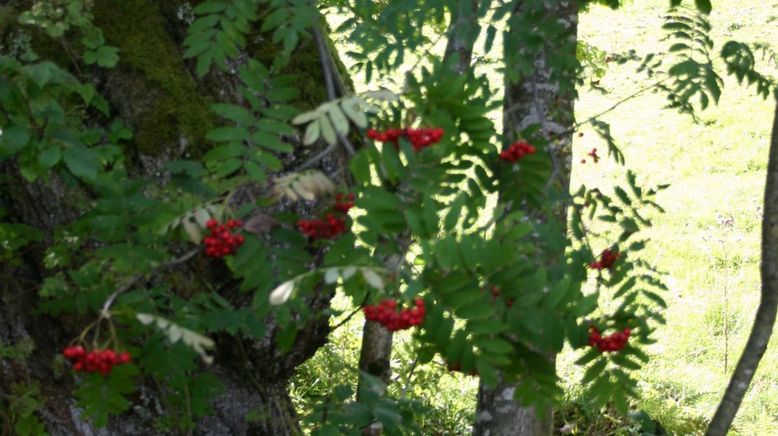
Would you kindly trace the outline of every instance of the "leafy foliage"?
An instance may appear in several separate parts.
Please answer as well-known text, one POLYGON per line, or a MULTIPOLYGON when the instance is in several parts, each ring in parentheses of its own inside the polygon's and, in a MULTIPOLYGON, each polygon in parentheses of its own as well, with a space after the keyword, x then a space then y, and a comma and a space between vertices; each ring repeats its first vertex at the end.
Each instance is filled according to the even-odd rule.
MULTIPOLYGON (((753 45, 737 41, 726 41, 718 55, 714 57, 714 42, 710 35, 712 27, 707 16, 710 12, 710 2, 706 1, 696 2, 699 12, 682 7, 674 9, 666 16, 663 27, 667 32, 667 39, 673 42, 667 51, 678 59, 666 72, 666 79, 659 81, 655 86, 666 93, 669 101, 668 107, 695 116, 695 109, 691 99, 698 97, 700 109, 705 110, 712 101, 717 104, 722 94, 723 80, 717 70, 715 61, 720 58, 726 66, 726 73, 736 77, 738 83, 756 87, 757 94, 766 99, 771 95, 778 96, 778 83, 775 79, 756 70, 756 59, 753 51, 760 52, 770 60, 772 51, 763 44, 757 43, 753 45), (668 79, 672 84, 664 84, 668 79)), ((654 75, 663 61, 654 54, 649 54, 642 62, 638 72, 645 72, 650 76, 654 75)), ((674 7, 682 2, 673 0, 674 7)))
POLYGON ((118 147, 112 144, 105 144, 98 148, 90 148, 102 135, 100 131, 73 130, 73 124, 78 122, 78 113, 63 107, 62 102, 76 98, 86 107, 92 106, 103 111, 107 110, 105 101, 99 96, 93 86, 79 83, 75 77, 51 62, 45 61, 25 65, 7 56, 0 56, 0 101, 2 106, 3 134, 0 138, 0 158, 17 158, 23 176, 30 181, 46 176, 49 170, 64 168, 75 177, 94 181, 101 164, 106 161, 111 161, 118 153, 118 147))
POLYGON ((40 387, 36 384, 15 384, 10 387, 8 393, 0 393, 0 428, 10 431, 19 436, 31 436, 48 435, 43 424, 35 414, 42 406, 42 401, 40 387))
POLYGON ((224 1, 214 0, 201 3, 192 11, 198 16, 189 28, 188 35, 184 43, 187 49, 183 56, 185 59, 197 57, 196 73, 200 76, 206 75, 213 63, 224 72, 228 69, 227 59, 237 57, 239 49, 243 48, 247 45, 246 37, 250 30, 250 25, 257 20, 257 7, 256 2, 249 0, 236 0, 224 1))
POLYGON ((290 126, 289 121, 298 111, 288 104, 299 96, 299 91, 292 85, 294 78, 290 76, 271 77, 268 69, 256 60, 250 60, 246 65, 240 68, 239 74, 245 85, 240 90, 243 96, 250 104, 250 109, 238 105, 221 103, 212 106, 212 110, 221 117, 230 121, 232 125, 217 127, 207 134, 208 139, 220 145, 211 149, 204 157, 203 164, 214 178, 225 178, 240 170, 256 183, 264 183, 268 171, 280 171, 283 165, 273 152, 290 153, 294 148, 282 139, 286 136, 292 136, 297 132, 290 126))
POLYGON ((86 416, 92 418, 96 426, 102 427, 107 424, 109 416, 118 414, 127 410, 131 404, 125 396, 135 390, 133 379, 138 373, 137 367, 133 365, 122 365, 116 369, 106 378, 94 373, 86 378, 75 394, 84 408, 86 416))
POLYGON ((35 2, 30 10, 24 12, 19 16, 20 23, 33 25, 42 28, 50 37, 57 38, 63 37, 70 30, 74 28, 79 30, 81 34, 80 43, 84 46, 83 60, 86 65, 96 64, 101 67, 114 67, 119 59, 118 48, 106 45, 102 30, 92 23, 91 2, 80 0, 69 0, 65 2, 53 2, 47 1, 35 2))
POLYGON ((673 82, 670 86, 660 86, 668 92, 669 106, 685 113, 694 113, 690 100, 697 95, 702 109, 706 108, 711 100, 718 104, 721 92, 723 81, 715 71, 711 54, 714 44, 709 35, 711 28, 710 21, 703 15, 679 10, 667 16, 663 27, 668 33, 668 38, 675 41, 668 51, 676 54, 680 60, 667 71, 673 82))
POLYGON ((368 127, 368 123, 364 108, 368 105, 363 98, 351 96, 338 100, 324 103, 314 110, 297 116, 292 122, 297 125, 308 124, 303 140, 303 145, 311 145, 321 137, 329 144, 334 145, 337 141, 336 135, 348 135, 351 122, 357 127, 364 129, 368 127))
POLYGON ((758 94, 764 98, 768 98, 771 93, 778 99, 778 82, 771 78, 760 73, 755 70, 755 57, 751 48, 746 44, 735 41, 728 41, 723 47, 721 51, 721 56, 726 64, 727 68, 727 73, 736 77, 739 83, 745 82, 748 86, 754 85, 758 94))
MULTIPOLYGON (((356 60, 354 68, 357 72, 364 71, 366 82, 370 82, 376 72, 382 75, 399 68, 405 61, 408 53, 420 52, 430 41, 422 31, 428 24, 439 28, 444 24, 446 8, 451 2, 444 0, 423 1, 407 0, 380 2, 365 0, 347 1, 338 0, 330 2, 339 12, 346 13, 348 17, 336 30, 346 35, 348 41, 356 44, 360 47, 360 51, 350 51, 346 54, 356 60)), ((479 9, 479 16, 484 16, 488 9, 489 2, 484 2, 479 9)))

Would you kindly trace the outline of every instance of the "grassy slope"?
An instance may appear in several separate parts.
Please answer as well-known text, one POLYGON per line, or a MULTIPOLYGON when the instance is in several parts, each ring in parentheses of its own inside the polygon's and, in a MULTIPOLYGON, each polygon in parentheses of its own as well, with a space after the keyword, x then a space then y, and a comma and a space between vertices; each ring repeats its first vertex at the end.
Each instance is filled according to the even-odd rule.
MULTIPOLYGON (((730 79, 718 106, 701 113, 701 123, 663 109, 664 97, 650 93, 629 101, 603 118, 612 125, 613 134, 626 156, 627 166, 635 171, 643 184, 672 184, 659 198, 668 213, 656 216, 646 257, 668 273, 668 325, 659 330, 659 343, 652 348, 652 363, 640 373, 644 396, 638 405, 658 417, 669 430, 681 435, 693 433, 689 424, 711 416, 730 375, 724 372, 725 349, 724 326, 728 331, 728 371, 732 370, 747 337, 759 296, 759 251, 762 192, 773 107, 730 79)), ((669 43, 660 41, 662 17, 667 1, 635 2, 618 11, 595 7, 581 18, 580 36, 589 43, 610 53, 622 53, 632 48, 643 55, 664 50, 669 43)), ((718 47, 729 38, 746 42, 763 41, 778 44, 778 0, 743 0, 736 2, 717 2, 711 18, 718 47)), ((738 416, 733 435, 778 435, 778 341, 773 340, 738 416)), ((347 382, 352 378, 347 371, 332 379, 332 369, 356 365, 362 320, 357 317, 333 335, 331 343, 308 364, 295 389, 300 397, 334 382, 347 382)), ((473 411, 477 382, 474 378, 444 375, 437 372, 435 403, 439 409, 451 411, 441 418, 455 433, 466 428, 473 411)), ((579 121, 599 112, 651 82, 634 73, 634 65, 613 65, 601 82, 608 95, 584 90, 576 107, 579 121)), ((572 186, 582 183, 606 188, 622 180, 623 170, 606 159, 597 164, 575 164, 572 186)), ((589 128, 574 143, 577 163, 594 146, 603 151, 607 148, 589 128)), ((560 373, 573 376, 580 371, 570 365, 576 356, 569 352, 560 356, 560 373)), ((355 78, 358 91, 367 90, 361 73, 355 78)), ((410 359, 409 354, 398 352, 400 360, 410 359)), ((403 363, 397 362, 396 369, 402 372, 403 363)), ((500 78, 492 73, 496 87, 500 78)))
MULTIPOLYGON (((729 79, 719 106, 701 113, 701 123, 662 109, 663 97, 649 94, 626 103, 605 117, 626 156, 627 163, 646 184, 671 183, 659 200, 668 213, 656 217, 646 257, 669 273, 668 325, 659 330, 659 342, 651 349, 653 361, 639 376, 645 381, 646 397, 661 399, 666 405, 677 405, 693 415, 711 416, 747 337, 759 297, 759 254, 761 205, 768 144, 774 105, 755 96, 729 79), (725 345, 725 324, 729 334, 728 373, 724 373, 725 345)), ((667 43, 659 42, 662 13, 666 2, 634 3, 618 12, 596 7, 581 19, 581 38, 608 52, 624 52, 633 47, 641 54, 661 51, 667 43)), ((720 44, 729 39, 778 43, 778 1, 749 0, 734 2, 717 2, 713 16, 714 38, 720 44)), ((778 435, 778 341, 772 340, 735 424, 739 435, 778 435)), ((635 76, 633 66, 613 66, 601 83, 611 92, 606 97, 594 92, 584 92, 577 107, 579 120, 602 110, 650 82, 635 76)), ((599 165, 576 165, 573 182, 606 187, 619 180, 620 169, 602 160, 599 165)), ((584 136, 576 139, 574 149, 581 158, 592 147, 606 148, 592 131, 584 129, 584 136)))

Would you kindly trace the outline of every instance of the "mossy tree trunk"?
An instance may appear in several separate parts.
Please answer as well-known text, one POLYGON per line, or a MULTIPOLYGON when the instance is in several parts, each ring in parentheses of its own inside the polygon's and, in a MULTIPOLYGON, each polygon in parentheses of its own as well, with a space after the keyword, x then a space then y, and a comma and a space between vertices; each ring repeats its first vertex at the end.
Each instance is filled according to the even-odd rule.
MULTIPOLYGON (((13 15, 29 6, 29 1, 12 1, 0 7, 0 43, 7 43, 21 32, 31 35, 36 52, 68 68, 82 80, 92 82, 111 105, 111 111, 134 130, 133 143, 126 149, 132 175, 163 182, 160 170, 167 160, 200 156, 210 147, 204 136, 216 124, 208 106, 216 101, 241 104, 236 74, 214 72, 199 80, 194 74, 194 63, 182 59, 182 44, 188 24, 182 11, 199 2, 138 0, 95 0, 92 12, 108 43, 119 48, 121 59, 115 69, 101 70, 83 66, 75 70, 78 60, 69 58, 60 45, 34 28, 19 26, 13 15)), ((26 183, 12 162, 0 162, 0 207, 5 212, 4 221, 23 223, 42 231, 44 239, 25 250, 17 262, 0 263, 0 342, 2 346, 29 344, 35 349, 23 357, 0 356, 0 405, 15 384, 39 384, 44 407, 35 412, 51 433, 65 435, 101 434, 84 419, 71 394, 75 384, 69 372, 56 367, 55 357, 84 324, 85 319, 70 315, 57 318, 37 312, 37 292, 47 272, 43 265, 46 248, 54 241, 56 229, 79 217, 90 198, 90 192, 72 190, 54 177, 47 183, 26 183)), ((310 357, 324 344, 329 330, 327 317, 321 317, 306 325, 289 352, 281 352, 275 343, 273 319, 266 320, 268 335, 261 340, 219 338, 216 361, 209 370, 219 377, 226 389, 212 402, 213 414, 197 422, 196 434, 238 434, 287 435, 300 433, 297 417, 285 387, 295 368, 310 357), (240 365, 234 358, 240 348, 240 365)), ((298 107, 309 108, 326 100, 321 69, 314 42, 302 41, 287 69, 301 77, 302 95, 298 107)), ((160 434, 154 423, 164 412, 147 406, 155 393, 152 385, 142 387, 132 411, 112 419, 106 434, 160 434)), ((244 55, 270 64, 277 48, 257 32, 244 55)), ((322 168, 336 181, 344 182, 344 156, 336 152, 320 162, 322 168)), ((218 275, 207 262, 198 260, 179 273, 191 279, 196 275, 207 280, 218 275)), ((328 306, 331 295, 317 295, 309 302, 313 312, 328 306)), ((237 295, 238 283, 219 281, 219 289, 224 296, 237 295)), ((284 160, 285 169, 292 169, 308 157, 297 152, 284 160)), ((96 117, 91 122, 98 125, 104 121, 96 117)), ((233 303, 239 305, 241 300, 238 296, 233 303)))

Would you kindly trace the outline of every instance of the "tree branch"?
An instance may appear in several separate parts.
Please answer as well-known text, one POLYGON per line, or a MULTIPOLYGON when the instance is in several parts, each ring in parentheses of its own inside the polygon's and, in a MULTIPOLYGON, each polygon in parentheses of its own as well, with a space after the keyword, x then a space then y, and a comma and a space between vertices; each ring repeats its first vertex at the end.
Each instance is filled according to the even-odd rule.
POLYGON ((322 159, 334 150, 336 144, 330 144, 322 151, 309 159, 297 168, 297 171, 300 171, 314 167, 317 162, 322 159))
POLYGON ((418 358, 415 358, 412 362, 412 364, 407 376, 407 379, 405 384, 403 387, 400 398, 405 399, 411 383, 413 375, 418 363, 418 358))
MULTIPOLYGON (((111 294, 105 302, 101 310, 100 317, 105 319, 110 318, 110 309, 117 297, 131 288, 141 279, 146 276, 142 274, 138 274, 131 277, 130 280, 121 287, 111 294)), ((199 253, 202 249, 198 248, 194 249, 182 256, 165 263, 161 264, 152 270, 150 274, 152 274, 171 268, 184 263, 199 253)))
MULTIPOLYGON (((326 45, 320 29, 318 25, 313 25, 313 34, 318 50, 323 73, 328 100, 333 101, 337 99, 333 69, 333 63, 332 58, 326 45)), ((355 148, 351 142, 343 135, 337 132, 337 138, 345 150, 352 156, 356 154, 355 148)))
POLYGON ((362 310, 362 304, 355 309, 347 316, 337 324, 333 326, 329 333, 331 333, 344 325, 354 316, 360 311, 362 310))

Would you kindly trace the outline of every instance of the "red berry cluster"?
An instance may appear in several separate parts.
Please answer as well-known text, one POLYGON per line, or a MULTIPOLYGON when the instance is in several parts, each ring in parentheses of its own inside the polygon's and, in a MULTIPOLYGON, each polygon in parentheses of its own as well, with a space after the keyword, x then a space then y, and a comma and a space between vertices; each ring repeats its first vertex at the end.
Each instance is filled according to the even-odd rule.
POLYGON ((363 307, 364 314, 367 320, 379 322, 386 328, 391 331, 403 330, 415 326, 421 325, 426 312, 423 298, 417 298, 415 301, 415 307, 403 309, 397 311, 397 304, 395 300, 390 299, 386 299, 377 305, 367 305, 363 307))
POLYGON ((313 239, 333 239, 346 231, 346 224, 345 219, 341 217, 336 217, 333 213, 328 213, 325 219, 299 220, 297 224, 300 232, 313 239))
POLYGON ((600 270, 605 269, 611 269, 620 256, 620 253, 613 251, 609 249, 606 249, 601 253, 599 261, 594 261, 589 264, 589 268, 594 269, 600 270))
POLYGON ((599 161, 599 157, 597 153, 597 149, 595 148, 594 148, 588 153, 588 157, 589 156, 593 159, 594 163, 597 163, 599 161))
POLYGON ((418 151, 437 143, 442 139, 444 132, 443 128, 420 128, 416 129, 410 128, 403 129, 397 128, 392 128, 380 131, 373 129, 367 129, 367 136, 375 141, 392 143, 396 146, 400 137, 405 137, 411 144, 414 150, 418 151))
POLYGON ((63 356, 72 362, 74 371, 79 372, 90 372, 88 373, 98 372, 104 375, 109 375, 114 366, 127 363, 131 361, 131 355, 127 352, 117 352, 111 349, 97 349, 87 352, 83 346, 76 345, 66 347, 63 351, 63 356))
POLYGON ((515 162, 521 159, 528 154, 533 154, 536 152, 536 148, 528 143, 524 141, 518 141, 513 143, 510 147, 500 153, 500 159, 511 162, 515 162))
POLYGON ((628 341, 631 331, 628 327, 620 331, 616 332, 602 338, 601 332, 596 327, 592 326, 590 329, 588 345, 595 347, 596 346, 599 352, 614 352, 619 351, 625 347, 628 341))
POLYGON ((372 139, 376 141, 383 142, 391 142, 396 144, 400 137, 404 135, 406 129, 394 128, 390 128, 383 131, 379 131, 374 129, 367 129, 367 136, 372 139))
POLYGON ((210 219, 206 225, 210 232, 210 235, 204 238, 205 254, 210 257, 220 258, 229 255, 235 254, 236 250, 245 242, 245 236, 234 233, 235 229, 239 229, 242 225, 241 221, 233 219, 228 220, 225 226, 214 219, 210 219))
POLYGON ((348 212, 354 205, 355 197, 353 193, 346 194, 340 193, 336 193, 336 202, 334 206, 335 210, 344 214, 348 213, 348 212))
MULTIPOLYGON (((591 157, 595 164, 598 163, 598 162, 600 158, 598 154, 597 155, 597 150, 598 149, 594 148, 586 155, 591 157)), ((582 159, 580 163, 585 164, 586 163, 586 159, 582 159)))
POLYGON ((313 239, 331 239, 336 237, 343 233, 347 230, 346 219, 342 216, 338 216, 335 214, 347 214, 350 209, 354 206, 354 193, 344 194, 338 192, 333 208, 333 212, 328 213, 324 219, 299 220, 297 226, 301 233, 313 239))

